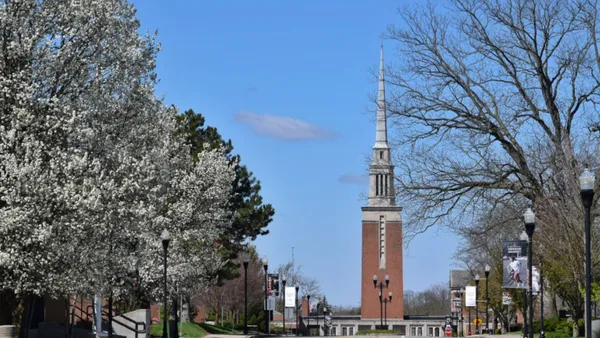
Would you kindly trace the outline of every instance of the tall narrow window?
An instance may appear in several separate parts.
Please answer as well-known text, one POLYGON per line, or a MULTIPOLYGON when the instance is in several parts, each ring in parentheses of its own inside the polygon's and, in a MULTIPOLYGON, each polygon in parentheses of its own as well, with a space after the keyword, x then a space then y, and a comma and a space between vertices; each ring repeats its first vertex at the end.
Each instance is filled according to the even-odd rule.
POLYGON ((383 195, 386 196, 388 196, 388 175, 384 175, 384 191, 383 195))
POLYGON ((376 185, 375 183, 376 187, 376 196, 379 196, 379 175, 375 175, 376 185))
POLYGON ((380 260, 380 266, 384 265, 385 259, 385 220, 384 216, 380 216, 379 227, 380 227, 379 231, 380 243, 380 257, 379 262, 380 260))
POLYGON ((382 151, 380 151, 380 159, 383 159, 383 156, 384 152, 382 151))

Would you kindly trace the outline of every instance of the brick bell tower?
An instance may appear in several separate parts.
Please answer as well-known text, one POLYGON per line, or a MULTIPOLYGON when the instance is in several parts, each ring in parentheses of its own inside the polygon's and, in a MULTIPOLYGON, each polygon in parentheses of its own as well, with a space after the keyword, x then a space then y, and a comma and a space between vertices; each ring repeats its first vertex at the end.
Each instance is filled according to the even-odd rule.
POLYGON ((403 319, 403 256, 401 207, 396 206, 394 183, 394 167, 391 161, 391 154, 387 139, 387 132, 383 51, 383 46, 381 46, 380 73, 378 86, 376 140, 373 150, 373 158, 369 168, 370 186, 367 206, 362 207, 362 256, 361 319, 380 319, 380 311, 379 288, 374 288, 373 278, 377 275, 377 284, 381 282, 385 283, 386 275, 389 276, 389 287, 383 289, 382 296, 387 297, 392 292, 392 302, 387 304, 387 319, 403 319))

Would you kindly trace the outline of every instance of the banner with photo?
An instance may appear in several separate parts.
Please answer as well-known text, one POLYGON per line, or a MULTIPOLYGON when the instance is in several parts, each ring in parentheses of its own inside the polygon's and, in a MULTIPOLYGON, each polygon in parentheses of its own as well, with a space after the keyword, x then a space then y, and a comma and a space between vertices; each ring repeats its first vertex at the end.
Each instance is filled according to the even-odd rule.
POLYGON ((532 266, 532 281, 533 279, 532 287, 532 291, 534 295, 538 295, 540 291, 540 274, 539 269, 536 265, 532 266))
POLYGON ((503 267, 503 282, 502 284, 503 288, 523 289, 527 287, 527 265, 528 261, 527 256, 527 241, 504 241, 502 245, 503 267))

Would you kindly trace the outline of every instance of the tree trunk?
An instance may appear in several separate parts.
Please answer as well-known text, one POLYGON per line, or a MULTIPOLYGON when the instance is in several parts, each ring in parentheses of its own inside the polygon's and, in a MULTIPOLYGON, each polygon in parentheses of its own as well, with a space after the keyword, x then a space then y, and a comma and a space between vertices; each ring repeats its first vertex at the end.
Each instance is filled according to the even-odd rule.
POLYGON ((0 304, 3 304, 0 307, 0 325, 13 325, 13 314, 17 308, 17 299, 13 291, 8 289, 0 290, 0 304))

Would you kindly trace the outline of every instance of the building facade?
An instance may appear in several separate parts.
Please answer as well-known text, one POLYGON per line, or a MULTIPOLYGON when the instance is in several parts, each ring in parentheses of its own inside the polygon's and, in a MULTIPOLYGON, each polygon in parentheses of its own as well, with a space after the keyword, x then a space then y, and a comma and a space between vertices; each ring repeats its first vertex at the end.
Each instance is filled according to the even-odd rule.
POLYGON ((385 83, 383 49, 383 45, 381 49, 377 104, 376 141, 372 151, 372 159, 369 169, 369 186, 368 205, 362 208, 362 244, 361 319, 372 319, 379 318, 381 310, 379 296, 389 299, 390 291, 392 296, 391 301, 387 305, 387 318, 392 319, 402 319, 404 315, 403 308, 403 259, 401 207, 396 205, 394 182, 394 168, 391 158, 391 152, 387 137, 387 122, 385 96, 385 83), (374 276, 377 276, 377 285, 382 284, 384 288, 374 288, 374 276), (386 283, 386 276, 389 276, 389 284, 386 283))

